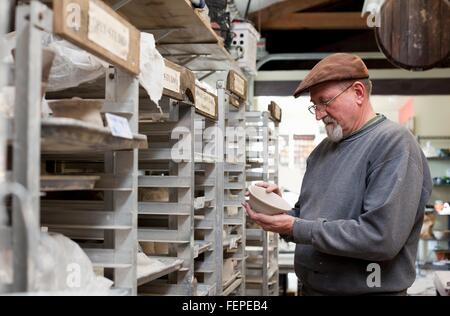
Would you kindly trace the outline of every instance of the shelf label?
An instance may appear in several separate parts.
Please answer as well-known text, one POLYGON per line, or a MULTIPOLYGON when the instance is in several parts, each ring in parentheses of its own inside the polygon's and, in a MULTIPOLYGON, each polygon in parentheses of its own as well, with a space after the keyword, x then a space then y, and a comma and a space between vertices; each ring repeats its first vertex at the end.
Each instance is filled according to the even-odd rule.
POLYGON ((93 2, 89 2, 89 9, 88 39, 109 51, 118 57, 126 61, 129 53, 130 36, 129 29, 112 16, 109 13, 93 2))
POLYGON ((215 96, 205 91, 198 87, 196 87, 195 100, 195 106, 197 110, 204 114, 213 118, 217 118, 217 113, 216 98, 215 96))
POLYGON ((239 76, 235 75, 234 78, 234 88, 237 93, 241 95, 245 95, 245 83, 244 79, 243 79, 239 76))
POLYGON ((171 68, 166 66, 164 72, 163 84, 163 88, 165 88, 171 91, 178 93, 180 93, 180 86, 181 86, 180 82, 181 73, 171 68))
POLYGON ((105 114, 105 115, 107 122, 113 136, 120 137, 129 139, 133 139, 133 136, 127 119, 120 116, 115 115, 108 113, 105 114))
POLYGON ((246 98, 247 82, 244 78, 234 71, 231 70, 228 75, 227 82, 227 88, 236 95, 240 97, 241 99, 245 100, 246 98))

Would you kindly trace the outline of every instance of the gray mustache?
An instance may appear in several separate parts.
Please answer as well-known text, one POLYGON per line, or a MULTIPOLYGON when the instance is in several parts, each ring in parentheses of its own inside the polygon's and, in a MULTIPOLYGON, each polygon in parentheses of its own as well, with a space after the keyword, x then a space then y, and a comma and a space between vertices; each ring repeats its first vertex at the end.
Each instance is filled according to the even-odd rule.
POLYGON ((331 123, 335 123, 335 124, 337 123, 336 120, 333 119, 329 117, 325 117, 323 120, 324 123, 326 124, 331 123))

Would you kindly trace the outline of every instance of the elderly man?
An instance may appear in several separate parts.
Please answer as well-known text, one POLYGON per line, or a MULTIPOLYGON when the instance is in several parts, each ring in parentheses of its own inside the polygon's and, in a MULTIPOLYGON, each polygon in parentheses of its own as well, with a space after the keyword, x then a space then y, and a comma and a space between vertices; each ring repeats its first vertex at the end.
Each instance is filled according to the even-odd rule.
MULTIPOLYGON (((325 124, 328 137, 315 148, 308 159, 300 196, 293 210, 288 214, 270 216, 255 212, 244 202, 248 215, 264 229, 285 235, 296 243, 295 270, 303 285, 302 292, 307 295, 404 295, 415 279, 415 261, 424 208, 432 189, 429 167, 413 135, 406 129, 374 112, 370 102, 371 85, 367 68, 363 61, 357 56, 339 53, 331 55, 319 62, 301 83, 295 92, 295 97, 309 91, 312 103, 308 110, 325 124)), ((270 192, 281 193, 277 186, 261 183, 270 192)))

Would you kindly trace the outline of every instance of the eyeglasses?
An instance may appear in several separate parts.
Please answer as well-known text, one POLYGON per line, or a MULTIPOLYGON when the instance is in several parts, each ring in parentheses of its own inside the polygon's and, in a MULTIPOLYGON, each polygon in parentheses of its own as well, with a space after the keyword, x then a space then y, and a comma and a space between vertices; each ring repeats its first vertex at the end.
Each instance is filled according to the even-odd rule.
POLYGON ((353 83, 350 85, 338 94, 329 100, 324 102, 322 102, 315 104, 314 103, 310 106, 308 108, 309 112, 314 115, 315 115, 317 111, 324 111, 327 106, 341 95, 351 87, 353 86, 353 83))

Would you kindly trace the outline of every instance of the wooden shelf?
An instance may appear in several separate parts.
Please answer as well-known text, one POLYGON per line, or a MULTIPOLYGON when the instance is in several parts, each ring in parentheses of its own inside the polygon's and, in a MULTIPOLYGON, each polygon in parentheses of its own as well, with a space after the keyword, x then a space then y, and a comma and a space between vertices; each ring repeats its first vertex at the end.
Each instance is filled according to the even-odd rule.
POLYGON ((242 283, 242 279, 240 278, 238 278, 230 285, 226 288, 224 288, 223 293, 222 291, 223 296, 227 296, 237 289, 242 283))
POLYGON ((143 266, 139 272, 140 265, 138 265, 137 284, 138 286, 152 281, 168 274, 179 270, 182 266, 183 260, 175 258, 161 257, 155 257, 149 256, 149 260, 158 260, 161 264, 160 266, 150 269, 147 271, 142 270, 143 266))
POLYGON ((204 241, 195 241, 194 244, 195 253, 197 253, 197 257, 200 254, 210 250, 212 245, 212 242, 204 241))
POLYGON ((41 175, 41 191, 47 192, 54 191, 65 191, 86 190, 90 190, 94 189, 95 182, 100 179, 100 176, 85 176, 63 175, 41 175))
MULTIPOLYGON (((118 12, 123 15, 135 26, 142 31, 152 33, 155 37, 157 44, 157 48, 163 56, 171 61, 184 66, 193 71, 227 71, 231 69, 243 74, 237 63, 223 46, 223 39, 216 34, 207 21, 204 20, 197 11, 192 8, 190 1, 183 0, 177 1, 164 1, 150 0, 148 1, 131 1, 119 9, 118 12), (196 58, 187 63, 185 62, 194 57, 196 58)), ((117 0, 105 0, 109 4, 115 4, 117 0)))
POLYGON ((53 153, 72 152, 76 153, 83 152, 100 152, 118 150, 125 150, 137 148, 144 149, 148 147, 146 135, 134 134, 133 139, 129 139, 113 136, 109 128, 103 127, 98 127, 78 120, 66 118, 51 118, 42 120, 41 142, 42 146, 42 152, 49 153, 53 153))
MULTIPOLYGON (((116 11, 127 18, 134 26, 143 31, 147 31, 154 34, 159 44, 172 44, 176 43, 180 44, 197 43, 219 43, 221 39, 216 34, 209 25, 207 21, 203 20, 198 11, 193 8, 189 0, 166 1, 154 0, 149 0, 145 1, 130 1, 116 11), (160 37, 166 35, 163 39, 160 37), (166 34, 169 30, 170 34, 166 34)), ((105 0, 110 5, 117 4, 117 0, 105 0)))
MULTIPOLYGON (((262 284, 262 270, 261 268, 261 272, 259 276, 246 274, 246 283, 262 284)), ((268 278, 269 280, 273 278, 278 270, 278 267, 274 267, 274 268, 269 269, 268 274, 268 278)), ((275 284, 278 281, 271 280, 273 281, 269 281, 269 285, 275 284)))
MULTIPOLYGON (((241 272, 239 271, 237 271, 231 278, 223 283, 223 288, 224 290, 230 287, 231 287, 231 286, 235 281, 236 280, 241 276, 241 272)), ((231 291, 233 291, 232 289, 231 291)))

